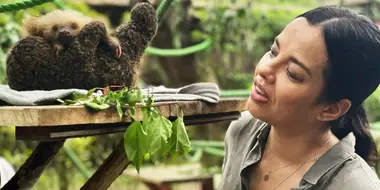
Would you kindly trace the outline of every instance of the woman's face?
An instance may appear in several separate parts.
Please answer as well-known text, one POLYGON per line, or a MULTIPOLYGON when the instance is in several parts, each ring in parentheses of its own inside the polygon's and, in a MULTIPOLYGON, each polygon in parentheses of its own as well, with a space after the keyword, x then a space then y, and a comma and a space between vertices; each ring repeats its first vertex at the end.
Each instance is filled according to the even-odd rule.
POLYGON ((287 25, 283 31, 277 36, 269 51, 261 59, 256 68, 254 75, 254 86, 247 104, 247 108, 252 115, 259 119, 267 122, 273 125, 288 123, 303 123, 312 121, 317 119, 318 114, 324 109, 322 105, 317 104, 317 99, 321 93, 324 81, 323 76, 323 71, 327 63, 327 54, 322 29, 316 26, 309 25, 305 18, 297 18, 287 25))

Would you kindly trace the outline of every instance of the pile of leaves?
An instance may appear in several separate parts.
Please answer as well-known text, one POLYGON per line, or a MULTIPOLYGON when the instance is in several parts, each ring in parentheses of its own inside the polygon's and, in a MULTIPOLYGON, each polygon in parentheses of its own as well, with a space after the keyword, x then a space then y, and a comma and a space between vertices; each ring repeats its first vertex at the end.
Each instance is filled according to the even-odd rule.
POLYGON ((182 109, 175 120, 171 121, 160 114, 158 108, 153 105, 154 101, 152 95, 143 95, 140 89, 136 88, 132 89, 123 88, 116 90, 110 90, 110 87, 103 89, 101 94, 97 93, 93 93, 98 89, 91 89, 86 95, 75 93, 69 98, 64 100, 58 99, 59 102, 66 105, 83 105, 93 110, 104 110, 115 106, 121 120, 126 116, 131 117, 131 123, 124 134, 124 148, 129 159, 136 167, 138 172, 144 160, 150 160, 154 161, 164 156, 177 156, 186 154, 191 150, 191 145, 184 125, 182 109), (135 116, 137 108, 141 110, 143 114, 142 121, 136 119, 135 116))

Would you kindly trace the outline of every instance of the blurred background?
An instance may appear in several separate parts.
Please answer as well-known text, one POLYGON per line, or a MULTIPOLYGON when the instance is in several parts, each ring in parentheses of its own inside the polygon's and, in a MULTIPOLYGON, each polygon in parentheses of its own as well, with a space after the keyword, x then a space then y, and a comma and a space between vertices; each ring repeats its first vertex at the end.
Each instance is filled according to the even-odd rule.
MULTIPOLYGON (((252 82, 252 74, 258 61, 264 53, 268 51, 274 37, 283 29, 286 24, 299 14, 312 8, 323 5, 339 5, 352 8, 369 16, 375 21, 380 21, 380 0, 223 0, 175 0, 160 26, 154 39, 142 59, 138 82, 139 88, 162 85, 174 88, 197 82, 213 82, 219 85, 223 97, 248 97, 252 82), (162 53, 161 49, 170 49, 167 54, 162 53)), ((64 190, 79 189, 95 170, 110 153, 123 134, 114 134, 92 137, 72 139, 67 140, 65 145, 66 149, 62 149, 46 169, 33 188, 37 190, 64 190)), ((131 8, 140 0, 63 0, 58 3, 49 3, 18 11, 12 11, 0 14, 0 83, 6 84, 5 63, 7 53, 14 43, 20 39, 21 31, 21 20, 27 16, 42 14, 60 8, 68 8, 76 10, 106 23, 111 29, 121 24, 128 22, 131 8)), ((151 168, 152 173, 157 172, 164 177, 165 173, 171 174, 186 163, 191 163, 185 170, 198 172, 213 179, 215 189, 218 185, 218 180, 220 176, 223 159, 223 139, 229 122, 218 123, 186 127, 193 145, 191 153, 183 157, 175 159, 168 159, 159 165, 172 166, 172 169, 161 169, 148 162, 144 165, 151 168)), ((16 170, 27 158, 38 143, 31 141, 16 141, 14 127, 0 127, 0 155, 8 160, 16 170)), ((372 127, 372 132, 380 146, 380 90, 378 90, 364 102, 372 127)), ((119 177, 109 189, 133 189, 140 190, 150 188, 126 172, 119 177)), ((199 181, 185 184, 174 184, 172 189, 200 189, 199 181)), ((161 0, 149 0, 156 8, 161 0)), ((0 4, 14 2, 10 0, 0 0, 0 4)), ((127 171, 135 169, 131 166, 127 171)), ((379 175, 380 168, 376 168, 379 175)))

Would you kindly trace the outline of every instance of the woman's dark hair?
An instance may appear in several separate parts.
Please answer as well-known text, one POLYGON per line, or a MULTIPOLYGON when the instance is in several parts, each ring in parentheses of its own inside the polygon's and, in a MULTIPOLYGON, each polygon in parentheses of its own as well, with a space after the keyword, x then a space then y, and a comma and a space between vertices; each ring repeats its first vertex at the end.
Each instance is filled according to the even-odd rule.
POLYGON ((345 98, 351 100, 351 107, 346 114, 331 123, 331 131, 340 139, 344 137, 349 133, 353 132, 356 138, 355 151, 372 166, 375 166, 377 161, 377 153, 376 144, 370 133, 369 126, 365 111, 362 105, 363 101, 378 87, 380 75, 380 32, 375 23, 365 16, 348 9, 334 6, 327 6, 314 9, 298 16, 306 18, 310 25, 321 27, 324 37, 327 50, 328 62, 327 66, 324 71, 325 78, 324 87, 321 97, 321 101, 335 102, 345 98))

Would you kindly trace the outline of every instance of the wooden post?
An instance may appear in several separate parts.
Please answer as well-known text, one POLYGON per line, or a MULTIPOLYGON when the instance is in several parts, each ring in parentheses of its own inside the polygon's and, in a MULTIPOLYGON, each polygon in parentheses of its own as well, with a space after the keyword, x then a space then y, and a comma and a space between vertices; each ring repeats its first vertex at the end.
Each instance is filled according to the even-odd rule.
POLYGON ((2 190, 22 190, 31 189, 42 173, 44 169, 50 162, 52 160, 59 150, 64 144, 65 140, 60 141, 44 142, 40 142, 33 152, 26 161, 20 168, 7 184, 5 184, 2 190))
POLYGON ((104 190, 108 189, 113 182, 126 169, 130 163, 130 162, 125 152, 124 147, 124 138, 122 138, 114 150, 99 168, 83 186, 80 190, 93 190, 95 189, 100 190, 104 190))
POLYGON ((213 190, 214 188, 213 182, 213 178, 211 178, 209 179, 203 180, 201 183, 201 187, 202 185, 201 189, 204 190, 213 190))

